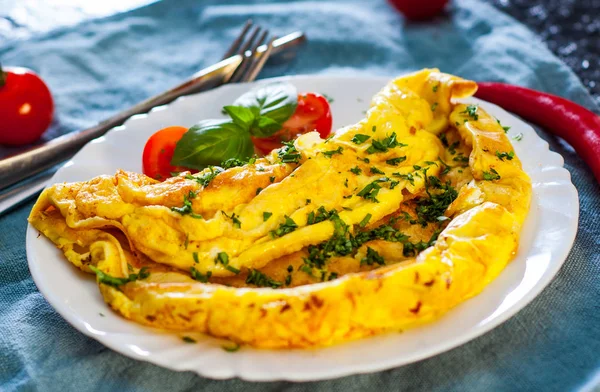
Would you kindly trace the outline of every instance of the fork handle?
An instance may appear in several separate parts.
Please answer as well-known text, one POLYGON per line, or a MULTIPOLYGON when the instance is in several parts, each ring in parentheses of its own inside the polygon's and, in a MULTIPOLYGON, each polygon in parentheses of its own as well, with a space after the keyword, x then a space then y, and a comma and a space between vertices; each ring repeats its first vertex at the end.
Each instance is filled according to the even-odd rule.
POLYGON ((3 189, 32 175, 47 169, 69 158, 88 142, 103 135, 109 130, 124 123, 128 119, 135 115, 149 112, 152 108, 169 103, 181 96, 206 90, 228 82, 232 75, 244 58, 240 55, 235 55, 204 69, 193 75, 191 79, 167 91, 150 98, 131 107, 107 119, 88 129, 64 135, 15 155, 0 160, 0 189, 3 189))

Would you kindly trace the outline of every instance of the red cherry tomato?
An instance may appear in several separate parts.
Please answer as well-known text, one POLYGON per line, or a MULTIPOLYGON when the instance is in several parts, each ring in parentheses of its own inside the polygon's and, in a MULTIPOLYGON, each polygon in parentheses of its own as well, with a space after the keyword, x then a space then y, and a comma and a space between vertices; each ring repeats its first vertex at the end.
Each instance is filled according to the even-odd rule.
POLYGON ((424 1, 420 0, 389 0, 408 20, 425 20, 433 17, 440 13, 448 2, 448 0, 428 0, 424 1))
POLYGON ((148 140, 145 145, 143 153, 143 172, 148 176, 158 180, 163 180, 171 176, 171 172, 179 172, 187 169, 182 167, 172 166, 170 162, 173 156, 176 144, 187 130, 187 128, 180 126, 170 126, 162 129, 153 134, 148 140))
POLYGON ((298 105, 294 113, 283 125, 282 129, 272 136, 265 138, 252 137, 254 144, 262 153, 267 154, 274 149, 282 146, 282 142, 292 140, 303 134, 314 131, 319 132, 321 138, 325 138, 331 133, 332 125, 332 119, 330 107, 326 98, 320 94, 310 93, 298 95, 298 105))
POLYGON ((29 69, 18 67, 7 67, 3 69, 0 67, 0 144, 13 145, 22 145, 31 143, 37 140, 49 126, 52 120, 54 107, 51 93, 46 85, 39 76, 29 69))

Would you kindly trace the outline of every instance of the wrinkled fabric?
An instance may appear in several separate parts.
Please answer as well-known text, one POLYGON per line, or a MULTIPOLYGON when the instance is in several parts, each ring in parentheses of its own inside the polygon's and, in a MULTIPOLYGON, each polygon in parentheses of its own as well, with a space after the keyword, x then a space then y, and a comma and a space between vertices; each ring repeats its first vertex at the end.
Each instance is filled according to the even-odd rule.
MULTIPOLYGON (((598 111, 597 107, 572 71, 557 59, 527 28, 490 6, 471 0, 457 0, 448 13, 427 24, 409 24, 384 1, 253 1, 249 2, 180 0, 152 4, 130 12, 52 32, 25 41, 0 43, 2 63, 23 65, 38 71, 50 86, 55 98, 58 117, 46 138, 88 126, 144 98, 168 88, 203 67, 216 62, 249 16, 279 35, 301 28, 310 39, 293 62, 269 64, 260 77, 300 74, 395 75, 425 67, 438 67, 444 71, 477 80, 495 80, 524 85, 558 94, 598 111)), ((190 372, 178 373, 119 355, 73 329, 47 304, 30 277, 25 252, 26 218, 33 203, 29 203, 0 218, 0 387, 1 391, 30 390, 53 391, 82 390, 160 391, 165 390, 251 391, 276 390, 303 391, 487 390, 500 391, 529 390, 591 390, 600 385, 600 218, 600 189, 589 170, 571 148, 557 138, 538 130, 553 150, 561 154, 579 192, 581 211, 578 236, 570 255, 556 278, 531 304, 496 329, 456 349, 416 363, 382 372, 311 383, 250 383, 238 379, 219 381, 202 378, 190 372)))

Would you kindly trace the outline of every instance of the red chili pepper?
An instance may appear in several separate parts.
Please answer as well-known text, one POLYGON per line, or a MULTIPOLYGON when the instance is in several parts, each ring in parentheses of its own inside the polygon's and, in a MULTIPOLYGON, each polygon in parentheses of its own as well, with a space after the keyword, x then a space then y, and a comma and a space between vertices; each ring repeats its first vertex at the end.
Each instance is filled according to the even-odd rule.
POLYGON ((480 82, 476 97, 496 104, 542 127, 546 130, 566 140, 576 151, 592 170, 598 182, 600 183, 600 117, 591 111, 573 102, 563 98, 531 89, 503 83, 489 82, 480 82))

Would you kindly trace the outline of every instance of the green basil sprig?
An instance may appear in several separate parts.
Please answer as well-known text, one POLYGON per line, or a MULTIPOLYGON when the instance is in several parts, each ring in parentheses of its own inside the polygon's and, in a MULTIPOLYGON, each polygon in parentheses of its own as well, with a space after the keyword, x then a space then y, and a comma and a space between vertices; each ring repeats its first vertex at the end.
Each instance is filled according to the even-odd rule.
POLYGON ((297 108, 297 89, 289 83, 281 82, 275 82, 248 92, 239 97, 232 105, 224 106, 223 111, 231 118, 223 120, 204 120, 189 129, 177 143, 171 163, 172 165, 201 170, 211 165, 218 165, 225 160, 233 158, 246 160, 254 154, 254 147, 250 136, 261 137, 271 136, 282 128, 282 124, 290 118, 297 108))
MULTIPOLYGON (((252 135, 258 137, 267 137, 272 135, 276 132, 281 129, 282 124, 290 118, 296 110, 298 99, 297 89, 292 84, 285 82, 275 82, 248 92, 239 97, 233 104, 234 107, 250 109, 252 116, 252 120, 249 124, 249 130, 252 135)), ((231 106, 223 108, 231 115, 231 106)))

